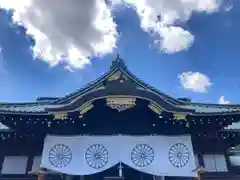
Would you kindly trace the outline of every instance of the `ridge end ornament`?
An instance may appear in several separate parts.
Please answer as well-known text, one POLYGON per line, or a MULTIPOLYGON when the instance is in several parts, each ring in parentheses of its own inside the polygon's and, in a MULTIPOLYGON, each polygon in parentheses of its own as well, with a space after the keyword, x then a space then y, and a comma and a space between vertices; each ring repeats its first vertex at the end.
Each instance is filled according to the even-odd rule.
POLYGON ((136 104, 136 98, 130 97, 107 97, 106 102, 107 100, 107 106, 108 106, 113 109, 118 110, 116 111, 121 112, 131 108, 135 106, 136 104))

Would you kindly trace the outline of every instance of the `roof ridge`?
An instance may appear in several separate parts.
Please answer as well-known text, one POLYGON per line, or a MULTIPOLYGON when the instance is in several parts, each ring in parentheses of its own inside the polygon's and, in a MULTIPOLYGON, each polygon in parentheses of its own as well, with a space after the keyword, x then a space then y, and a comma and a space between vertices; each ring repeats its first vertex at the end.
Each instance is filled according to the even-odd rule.
POLYGON ((240 104, 224 104, 210 103, 206 103, 194 102, 190 101, 192 102, 185 102, 185 105, 198 105, 202 106, 200 105, 205 106, 209 106, 224 107, 232 107, 230 108, 235 107, 240 107, 240 104))
POLYGON ((53 103, 60 103, 66 99, 66 100, 71 97, 74 96, 79 96, 76 94, 81 94, 80 92, 86 91, 86 90, 91 88, 95 83, 97 83, 118 70, 123 69, 127 69, 127 66, 126 66, 124 61, 120 56, 118 52, 116 58, 112 61, 111 65, 108 71, 99 77, 91 81, 82 87, 67 95, 63 97, 57 98, 59 99, 53 100, 52 104, 53 103))

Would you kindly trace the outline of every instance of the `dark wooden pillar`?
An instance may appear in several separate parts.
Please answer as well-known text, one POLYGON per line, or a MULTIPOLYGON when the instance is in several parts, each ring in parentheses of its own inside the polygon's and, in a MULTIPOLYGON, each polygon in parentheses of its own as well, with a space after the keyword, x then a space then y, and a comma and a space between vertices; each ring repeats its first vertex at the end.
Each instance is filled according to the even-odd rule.
POLYGON ((203 157, 204 153, 202 152, 200 153, 198 153, 199 166, 201 167, 205 167, 204 162, 204 158, 203 157))
POLYGON ((228 172, 230 172, 234 171, 234 168, 232 166, 229 158, 230 154, 228 152, 224 152, 226 153, 224 154, 227 166, 228 172))
POLYGON ((29 174, 36 175, 37 176, 37 180, 46 180, 46 177, 48 173, 47 172, 45 169, 41 169, 41 168, 38 170, 29 172, 29 174))
POLYGON ((3 164, 4 162, 5 154, 3 149, 0 149, 0 175, 2 170, 3 164))
POLYGON ((28 174, 32 169, 33 161, 34 157, 35 156, 32 155, 28 156, 28 157, 26 169, 26 174, 28 174))
POLYGON ((202 174, 207 172, 207 170, 200 166, 201 167, 198 167, 195 171, 197 174, 196 180, 201 180, 201 176, 202 174))

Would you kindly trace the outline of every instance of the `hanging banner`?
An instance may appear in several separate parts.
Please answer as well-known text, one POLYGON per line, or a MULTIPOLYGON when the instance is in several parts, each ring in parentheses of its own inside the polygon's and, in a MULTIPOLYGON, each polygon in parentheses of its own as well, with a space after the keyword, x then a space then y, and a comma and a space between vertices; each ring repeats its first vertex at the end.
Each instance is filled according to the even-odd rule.
POLYGON ((67 174, 76 175, 88 175, 103 171, 110 168, 118 163, 118 158, 116 158, 116 154, 119 148, 114 146, 116 139, 109 136, 93 137, 95 136, 76 136, 72 137, 52 136, 47 136, 45 140, 42 158, 42 162, 41 166, 48 169, 59 172, 67 174))
POLYGON ((110 168, 120 162, 121 162, 137 170, 150 174, 158 176, 179 176, 192 177, 197 175, 193 171, 196 167, 194 160, 194 156, 190 136, 71 136, 67 137, 59 136, 47 136, 44 143, 44 147, 42 157, 42 162, 41 167, 43 167, 55 171, 67 174, 76 175, 88 175, 100 172, 110 168))
POLYGON ((194 159, 194 156, 191 142, 191 138, 188 136, 167 137, 165 136, 150 136, 138 137, 124 136, 121 140, 124 144, 124 148, 121 148, 121 153, 119 154, 119 158, 121 162, 137 170, 154 175, 159 176, 182 176, 191 177, 197 175, 193 171, 196 167, 194 159))

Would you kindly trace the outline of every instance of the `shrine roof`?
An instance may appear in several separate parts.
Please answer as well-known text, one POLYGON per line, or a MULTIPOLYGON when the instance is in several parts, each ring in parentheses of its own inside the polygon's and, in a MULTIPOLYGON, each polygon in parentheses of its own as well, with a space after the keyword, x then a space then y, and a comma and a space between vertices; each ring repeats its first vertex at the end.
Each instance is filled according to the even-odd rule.
MULTIPOLYGON (((228 112, 235 113, 239 113, 240 111, 240 105, 230 105, 210 104, 205 104, 190 102, 183 102, 181 101, 179 105, 176 106, 178 107, 191 110, 192 110, 197 113, 221 113, 219 114, 226 113, 230 113, 228 112)), ((56 105, 54 101, 50 101, 48 102, 43 104, 43 103, 36 102, 28 103, 0 103, 0 111, 3 112, 22 112, 37 113, 46 112, 46 109, 54 107, 61 107, 61 105, 57 104, 56 105)))
POLYGON ((32 114, 46 114, 50 111, 56 109, 60 109, 64 110, 65 106, 71 106, 68 104, 73 104, 80 99, 87 95, 91 93, 94 97, 98 96, 98 91, 103 89, 106 83, 117 80, 119 77, 120 81, 128 79, 129 82, 125 84, 124 83, 120 83, 116 86, 115 91, 117 91, 112 94, 123 95, 119 92, 119 87, 127 85, 127 91, 130 87, 129 95, 132 95, 136 97, 143 93, 152 95, 147 95, 147 97, 151 97, 154 101, 157 97, 160 103, 162 103, 158 105, 169 111, 178 112, 187 112, 193 114, 213 114, 217 115, 234 114, 240 114, 240 105, 230 104, 208 104, 191 102, 180 99, 174 98, 153 87, 141 80, 129 71, 123 60, 118 57, 113 62, 108 72, 103 75, 95 80, 89 83, 82 88, 66 96, 62 97, 48 97, 38 98, 36 102, 22 103, 0 103, 0 113, 4 113, 25 114, 23 113, 32 114), (135 94, 131 94, 133 86, 137 91, 142 91, 135 94))
POLYGON ((182 105, 178 105, 183 108, 190 109, 194 110, 195 112, 202 113, 221 113, 219 114, 231 112, 232 113, 239 113, 240 109, 240 105, 219 104, 208 104, 198 103, 190 102, 186 102, 182 105))

